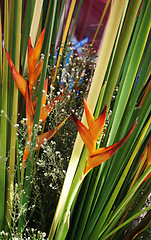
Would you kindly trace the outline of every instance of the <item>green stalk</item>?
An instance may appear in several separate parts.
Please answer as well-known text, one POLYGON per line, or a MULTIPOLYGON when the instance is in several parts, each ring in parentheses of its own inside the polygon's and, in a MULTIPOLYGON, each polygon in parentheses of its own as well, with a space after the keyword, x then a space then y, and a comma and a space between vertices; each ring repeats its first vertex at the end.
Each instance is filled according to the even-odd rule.
POLYGON ((113 93, 120 71, 124 58, 130 39, 131 35, 136 19, 136 15, 138 11, 141 1, 142 0, 137 1, 133 0, 131 1, 130 1, 124 22, 120 36, 116 52, 114 58, 107 85, 103 101, 102 107, 102 109, 106 102, 107 106, 111 105, 110 104, 113 93))
POLYGON ((35 1, 36 0, 27 0, 26 3, 25 15, 23 21, 22 38, 21 42, 21 46, 22 66, 24 68, 25 61, 27 48, 29 34, 30 32, 31 23, 34 9, 35 1))
MULTIPOLYGON (((15 24, 15 20, 16 18, 14 14, 15 9, 14 8, 14 0, 13 0, 10 2, 9 9, 9 35, 8 39, 10 40, 11 38, 11 41, 9 41, 9 45, 8 47, 10 56, 12 57, 12 61, 15 62, 15 53, 16 45, 13 46, 13 44, 15 40, 15 35, 13 33, 13 25, 15 24)), ((8 114, 10 121, 12 117, 13 99, 13 95, 14 81, 10 71, 8 73, 8 114)), ((10 145, 11 131, 11 124, 8 124, 8 134, 7 132, 8 140, 8 147, 6 148, 10 149, 10 145)))
MULTIPOLYGON (((1 95, 2 91, 1 87, 2 81, 2 34, 0 37, 0 111, 2 110, 1 105, 2 97, 1 95)), ((2 230, 3 226, 3 219, 4 215, 2 213, 2 217, 0 212, 0 230, 2 230)), ((0 169, 2 164, 1 160, 2 161, 1 157, 2 151, 1 147, 2 145, 2 141, 1 136, 0 139, 0 169)), ((1 5, 0 8, 0 33, 2 33, 1 22, 1 5)), ((0 179, 2 182, 3 184, 4 180, 3 178, 4 176, 2 172, 2 180, 1 177, 1 171, 0 173, 0 179)), ((1 117, 0 119, 0 137, 1 135, 2 134, 1 127, 1 117)), ((3 212, 3 209, 0 209, 0 211, 2 210, 3 212)), ((0 201, 0 205, 1 207, 1 203, 0 201)), ((0 189, 1 191, 1 187, 0 189)), ((3 195, 2 197, 4 197, 3 195)))
MULTIPOLYGON (((69 227, 68 220, 69 222, 70 214, 70 210, 76 196, 78 192, 82 182, 83 182, 84 176, 84 172, 85 166, 88 156, 88 151, 85 147, 83 155, 85 156, 84 161, 80 161, 78 168, 72 183, 70 189, 69 188, 69 193, 67 197, 67 199, 65 203, 64 208, 62 208, 62 213, 61 213, 58 225, 57 230, 55 234, 55 240, 64 240, 67 234, 69 227)), ((53 239, 51 235, 49 233, 49 239, 53 239)))
MULTIPOLYGON (((115 187, 114 186, 114 185, 118 179, 118 175, 119 177, 121 173, 125 166, 128 153, 128 152, 131 148, 131 145, 129 144, 125 144, 125 147, 119 150, 111 160, 112 162, 112 166, 110 169, 109 178, 106 182, 105 189, 108 191, 112 190, 110 189, 115 187), (118 161, 118 159, 126 159, 123 161, 118 161)), ((138 115, 138 122, 136 126, 136 129, 135 134, 136 138, 139 136, 141 129, 145 123, 149 115, 151 107, 150 105, 151 97, 150 92, 151 94, 151 89, 147 96, 146 100, 143 105, 138 115)), ((122 129, 121 130, 122 132, 122 129)))
MULTIPOLYGON (((139 118, 136 126, 131 136, 131 139, 126 142, 124 148, 118 150, 117 155, 115 159, 115 164, 112 169, 111 172, 106 175, 102 174, 102 180, 105 176, 105 183, 103 184, 103 188, 100 195, 99 194, 98 200, 89 220, 88 220, 86 229, 88 229, 85 233, 85 240, 86 238, 87 240, 89 231, 94 228, 98 218, 105 207, 107 203, 119 180, 119 178, 124 170, 123 161, 121 160, 125 159, 127 161, 130 157, 138 137, 143 126, 149 115, 149 114, 151 107, 149 107, 151 96, 149 93, 145 103, 141 110, 139 118)), ((108 163, 112 158, 105 162, 108 163)), ((106 170, 106 165, 105 168, 106 170)), ((84 240, 84 235, 83 238, 84 240)))
POLYGON ((70 41, 74 30, 75 26, 76 25, 79 14, 83 1, 84 0, 80 0, 79 5, 78 3, 78 8, 75 16, 73 25, 71 31, 69 38, 69 42, 70 41))
MULTIPOLYGON (((30 36, 31 37, 31 41, 33 46, 35 45, 38 29, 41 15, 43 3, 43 0, 40 1, 36 0, 35 1, 34 7, 31 20, 30 29, 30 31, 28 37, 30 36)), ((25 46, 26 48, 26 52, 24 66, 24 70, 23 75, 26 76, 28 75, 28 71, 27 56, 27 46, 25 46)))
POLYGON ((62 0, 61 6, 60 9, 59 17, 57 27, 57 33, 56 46, 55 46, 56 48, 59 44, 59 49, 62 41, 63 29, 64 29, 65 17, 67 13, 67 9, 68 7, 69 1, 65 0, 62 0))
MULTIPOLYGON (((34 157, 34 153, 36 153, 32 150, 35 149, 36 139, 36 132, 40 115, 42 99, 43 95, 42 89, 43 90, 46 77, 48 60, 49 56, 49 52, 51 44, 53 30, 54 24, 55 14, 56 12, 57 0, 54 0, 52 4, 52 9, 50 13, 50 18, 51 24, 49 24, 49 29, 47 29, 48 33, 47 45, 46 46, 44 62, 42 71, 40 84, 38 94, 38 96, 36 108, 34 120, 33 130, 32 134, 31 145, 28 159, 27 164, 26 170, 25 174, 24 185, 23 187, 26 193, 27 194, 23 194, 22 198, 22 202, 23 206, 25 203, 27 208, 28 206, 28 202, 30 197, 31 187, 31 182, 30 184, 31 178, 31 174, 33 161, 34 157)), ((23 216, 19 219, 19 231, 21 231, 21 230, 24 225, 24 221, 23 216)))
MULTIPOLYGON (((131 180, 132 178, 135 181, 131 187, 133 186, 136 181, 138 178, 138 177, 136 173, 137 173, 137 167, 139 164, 141 156, 147 146, 148 142, 149 142, 150 130, 148 130, 148 132, 146 134, 144 141, 143 141, 141 146, 135 157, 135 159, 132 166, 131 167, 128 173, 121 190, 118 196, 118 199, 116 201, 116 206, 118 206, 121 202, 126 193, 129 191, 129 183, 131 180), (137 178, 136 179, 134 179, 133 177, 136 176, 137 178)), ((141 174, 142 172, 144 168, 142 168, 141 170, 141 174)))
MULTIPOLYGON (((82 213, 79 221, 78 226, 76 233, 76 239, 82 239, 82 237, 84 230, 86 226, 87 220, 89 218, 90 214, 90 212, 94 198, 95 193, 97 189, 98 184, 102 170, 101 167, 100 167, 98 172, 94 171, 93 172, 93 173, 90 184, 89 185, 89 191, 87 192, 87 196, 86 196, 84 205, 82 213), (96 176, 95 178, 94 173, 95 172, 96 176)), ((84 191, 86 190, 85 188, 84 191)))
MULTIPOLYGON (((129 153, 128 153, 131 148, 131 145, 129 144, 125 144, 125 147, 122 148, 109 160, 112 164, 109 169, 108 178, 106 178, 106 181, 104 186, 105 192, 103 190, 102 194, 103 194, 101 198, 100 196, 100 201, 104 204, 105 204, 104 200, 105 202, 104 196, 109 196, 109 195, 112 190, 116 186, 116 182, 118 181, 120 175, 123 170, 127 160, 127 155, 129 155, 129 153), (123 159, 123 161, 119 161, 119 159, 123 159)), ((149 115, 150 109, 150 105, 151 97, 150 93, 149 93, 146 100, 147 100, 145 103, 142 107, 138 116, 139 116, 138 122, 136 127, 136 131, 135 132, 137 138, 143 125, 147 119, 147 118, 149 115)), ((100 204, 98 204, 100 206, 98 209, 102 208, 101 207, 100 204)), ((122 134, 122 128, 120 128, 121 132, 122 134)), ((136 115, 134 119, 135 121, 136 117, 136 115)), ((117 140, 119 140, 118 138, 117 140)), ((99 210, 95 210, 97 211, 99 210)))
MULTIPOLYGON (((86 203, 85 203, 87 205, 87 204, 90 204, 88 203, 89 202, 89 198, 86 199, 86 203)), ((90 203, 93 200, 91 198, 92 196, 90 192, 90 203)), ((86 215, 88 215, 88 212, 87 211, 85 211, 85 209, 84 209, 84 212, 86 212, 86 215)), ((76 232, 76 236, 78 240, 78 237, 79 237, 76 232), (77 236, 78 236, 78 237, 77 236)), ((91 204, 89 205, 89 211, 90 211, 90 206, 91 206, 91 204)), ((81 226, 82 224, 79 223, 79 226, 81 226)), ((135 21, 135 17, 133 17, 135 21)), ((85 220, 85 224, 86 224, 86 220, 85 220)), ((85 216, 85 214, 83 213, 84 216, 85 216)), ((79 231, 80 232, 80 230, 79 231)), ((133 2, 134 3, 134 2, 133 2)), ((136 12, 137 12, 137 11, 136 12)), ((128 44, 128 43, 127 43, 128 44)), ((126 50, 125 50, 126 51, 126 50)), ((113 80, 113 79, 112 79, 113 80)), ((110 89, 110 88, 109 88, 110 89)), ((103 105, 103 104, 102 104, 103 105)), ((81 233, 80 233, 81 234, 81 233)))
MULTIPOLYGON (((108 179, 106 179, 106 182, 104 188, 108 193, 113 189, 117 182, 120 175, 124 168, 125 163, 126 164, 125 160, 127 159, 128 152, 131 147, 131 145, 129 144, 125 144, 125 147, 121 148, 110 160, 112 164, 109 169, 110 171, 108 174, 108 179), (119 161, 118 159, 123 159, 123 161, 119 161)), ((147 99, 148 98, 144 105, 141 109, 139 113, 139 115, 132 114, 135 115, 134 118, 133 123, 135 121, 136 117, 138 117, 139 116, 138 123, 136 127, 136 137, 137 137, 142 127, 146 120, 149 115, 150 109, 150 105, 151 97, 149 92, 147 99)), ((131 121, 133 118, 130 120, 126 123, 131 125, 131 123, 129 121, 131 121)), ((120 128, 121 133, 123 132, 123 128, 120 128)), ((103 192, 103 196, 105 196, 105 192, 103 192)), ((137 112, 137 114, 139 110, 138 108, 137 112)), ((124 117, 128 117, 128 114, 127 116, 124 117)), ((119 137, 118 139, 115 140, 119 140, 119 137)), ((143 69, 142 70, 143 72, 143 69)))
POLYGON ((151 206, 150 206, 146 208, 134 215, 126 221, 116 228, 106 236, 100 239, 101 240, 106 240, 107 239, 119 230, 130 223, 131 222, 136 218, 138 217, 145 212, 151 210, 151 206))
POLYGON ((138 35, 135 45, 133 53, 131 57, 127 73, 125 79, 124 83, 119 100, 116 111, 113 124, 111 130, 110 135, 108 139, 108 146, 110 143, 112 138, 113 139, 115 137, 120 123, 130 94, 135 78, 141 59, 145 46, 149 32, 150 28, 150 15, 151 1, 149 1, 147 5, 145 13, 143 19, 138 35))
MULTIPOLYGON (((91 170, 91 172, 86 178, 82 187, 81 192, 82 194, 78 197, 81 198, 81 201, 79 205, 77 205, 76 210, 78 207, 78 211, 74 212, 74 223, 71 229, 71 235, 69 232, 71 240, 74 236, 75 230, 76 232, 76 238, 80 240, 83 233, 87 219, 89 216, 90 211, 92 202, 96 191, 96 189, 98 186, 98 182, 102 171, 102 167, 99 167, 101 168, 97 171, 96 172, 94 168, 93 175, 91 170), (76 212, 77 214, 77 221, 76 218, 76 212), (76 229, 76 227, 77 228, 77 232, 76 229), (78 228, 77 226, 78 224, 78 228)), ((106 83, 105 83, 102 88, 100 93, 97 105, 95 111, 94 116, 96 120, 100 114, 100 107, 101 107, 104 94, 106 86, 106 83)), ((99 143, 97 147, 98 149, 99 147, 99 143)))
POLYGON ((44 39, 42 47, 42 52, 45 52, 45 49, 48 37, 48 33, 47 29, 49 28, 49 23, 50 19, 48 18, 50 18, 50 14, 52 7, 52 0, 50 0, 48 6, 47 12, 46 13, 44 12, 42 13, 47 15, 46 16, 44 26, 46 30, 44 39))
POLYGON ((75 233, 77 237, 77 235, 76 230, 79 229, 79 220, 81 216, 83 209, 85 206, 85 199, 87 196, 87 194, 88 190, 92 175, 92 172, 89 174, 88 175, 84 181, 80 190, 80 191, 84 193, 83 194, 79 194, 76 202, 75 206, 73 206, 73 213, 71 211, 71 220, 72 224, 69 229, 68 235, 70 236, 70 240, 76 239, 75 238, 75 233), (74 208, 78 209, 77 210, 75 213, 74 208), (72 217, 73 214, 73 218, 72 217))
MULTIPOLYGON (((116 226, 116 224, 122 216, 123 217, 125 218, 124 212, 125 214, 126 210, 128 212, 129 208, 135 203, 136 199, 138 200, 137 204, 133 208, 130 213, 129 216, 130 217, 140 211, 145 202, 147 198, 150 193, 151 189, 151 185, 149 181, 147 184, 147 188, 146 185, 146 181, 145 184, 145 188, 144 185, 143 183, 136 192, 134 196, 131 201, 130 201, 128 205, 128 209, 126 209, 123 207, 122 206, 119 210, 119 206, 118 208, 112 217, 112 218, 106 226, 106 230, 103 236, 110 233, 111 230, 112 232, 113 226, 116 226), (143 195, 142 195, 140 199, 139 198, 139 197, 143 188, 143 190, 145 189, 145 191, 143 191, 143 195)), ((116 239, 120 239, 121 236, 119 232, 118 235, 119 237, 116 239)), ((124 231, 122 228, 122 232, 124 231)), ((125 200, 121 201, 124 202, 125 200)), ((121 202, 120 207, 122 204, 121 202)), ((127 199, 127 196, 126 197, 127 199)))
MULTIPOLYGON (((0 50, 0 80, 1 78, 0 83, 0 111, 1 109, 1 99, 2 101, 1 96, 1 87, 2 73, 2 36, 0 36, 0 47, 1 45, 0 50)), ((2 25, 1 20, 1 5, 0 8, 0 33, 2 32, 1 23, 2 25)), ((0 139, 0 147, 1 145, 1 137, 0 139)), ((0 129, 0 136, 1 134, 1 127, 0 129)))
MULTIPOLYGON (((88 105, 89 105, 92 112, 94 112, 95 107, 100 91, 108 64, 108 61, 110 58, 112 50, 120 22, 121 17, 123 12, 124 4, 125 6, 125 1, 118 0, 118 1, 113 1, 111 14, 109 18, 108 24, 106 29, 106 33, 104 37, 105 41, 103 41, 102 47, 97 64, 97 65, 91 86, 89 93, 88 100, 88 105), (119 14, 114 14, 117 13, 119 14)), ((78 134, 74 147, 68 168, 61 195, 59 201, 53 221, 50 232, 49 237, 49 239, 53 239, 53 237, 57 228, 58 224, 59 221, 65 208, 64 208, 71 186, 77 167, 79 160, 80 156, 81 158, 80 162, 82 161, 86 161, 87 156, 81 154, 82 152, 83 146, 83 142, 78 134)), ((82 121, 85 125, 86 120, 84 116, 83 116, 82 121)))
POLYGON ((104 18, 107 10, 109 6, 110 2, 110 0, 107 0, 105 7, 103 11, 103 13, 99 22, 99 24, 96 31, 92 41, 92 44, 94 44, 94 42, 98 33, 104 18))
MULTIPOLYGON (((18 102, 18 88, 16 84, 14 84, 13 94, 13 98, 12 103, 13 101, 12 110, 12 117, 11 136, 10 153, 9 164, 8 183, 7 190, 8 188, 7 195, 6 212, 6 216, 7 222, 10 227, 11 223, 11 216, 13 201, 14 182, 14 178, 15 158, 16 138, 16 128, 15 126, 17 122, 18 102)), ((21 32, 21 23, 22 5, 22 1, 18 0, 20 1, 15 1, 14 11, 14 15, 13 34, 14 35, 13 42, 13 54, 15 58, 15 65, 18 72, 19 72, 20 60, 20 52, 21 32)))
MULTIPOLYGON (((1 147, 0 158, 1 156, 0 163, 0 191, 1 195, 0 202, 0 230, 1 232, 4 228, 4 223, 5 219, 4 215, 5 209, 5 180, 6 182, 5 175, 6 156, 7 148, 7 101, 8 93, 7 95, 8 87, 8 67, 7 60, 5 55, 4 53, 3 60, 3 75, 2 94, 2 104, 1 108, 4 112, 2 113, 1 120, 1 144, 2 142, 1 147)), ((8 48, 8 0, 5 0, 4 5, 4 13, 5 11, 4 18, 4 43, 7 48, 8 48)))
POLYGON ((63 35, 62 40, 61 46, 59 50, 58 57, 56 65, 55 74, 54 72, 53 82, 55 82, 59 66, 61 59, 61 58, 64 48, 66 42, 67 36, 71 22, 72 18, 76 3, 76 0, 72 0, 71 3, 67 19, 63 35))
MULTIPOLYGON (((143 130, 139 140, 136 146, 134 151, 133 152, 125 169, 113 193, 105 207, 105 208, 99 219, 92 232, 89 238, 90 239, 94 239, 99 236, 101 228, 102 228, 106 220, 111 209, 118 194, 124 181, 129 170, 131 166, 135 156, 142 142, 143 138, 144 138, 147 131, 151 123, 151 116, 149 120, 143 130)), ((132 191, 131 189, 130 193, 132 191)), ((149 170, 148 168, 148 170, 147 173, 149 170)), ((85 239, 84 237, 83 239, 85 239)), ((151 166, 150 167, 151 169, 151 166)), ((145 180, 145 177, 144 178, 145 180)))
POLYGON ((49 23, 48 36, 47 43, 45 51, 45 55, 43 68, 41 76, 40 84, 38 94, 38 96, 36 108, 34 120, 34 125, 38 124, 40 115, 42 99, 43 95, 42 89, 43 90, 46 77, 48 61, 49 57, 49 53, 52 39, 54 24, 56 9, 57 5, 57 1, 55 0, 52 4, 52 9, 51 26, 49 23))
MULTIPOLYGON (((58 239, 61 239, 61 234, 63 234, 63 239, 65 236, 64 234, 66 230, 67 232, 68 226, 69 228, 68 223, 70 211, 69 210, 71 205, 70 205, 72 201, 71 202, 73 195, 72 197, 72 193, 74 195, 77 190, 75 186, 74 185, 75 184, 80 184, 79 180, 78 180, 80 176, 80 174, 78 177, 78 170, 76 174, 76 175, 72 183, 73 185, 73 187, 71 184, 70 188, 74 187, 73 188, 73 189, 69 191, 69 193, 68 197, 66 201, 67 201, 65 207, 61 210, 64 211, 64 215, 62 215, 60 214, 61 217, 60 222, 60 226, 58 223, 58 235, 56 235, 56 238, 59 237, 58 239), (60 230, 60 234, 59 232, 60 230)), ((135 21, 135 17, 138 9, 136 10, 135 8, 135 14, 133 18, 133 24, 131 26, 133 30, 134 23, 135 21)), ((131 32, 130 30, 128 38, 129 37, 130 37, 131 32)), ((121 60, 121 66, 123 61, 124 60, 121 60)), ((87 228, 87 233, 89 230, 89 228, 87 228)), ((125 48, 125 52, 126 50, 128 48, 125 48)), ((86 239, 87 239, 86 235, 85 238, 86 239)), ((133 3, 134 5, 134 0, 133 3)), ((147 115, 146 113, 146 115, 145 118, 147 115)), ((139 5, 138 6, 139 8, 139 5)), ((103 70, 104 72, 104 69, 103 70)))
MULTIPOLYGON (((123 134, 126 132, 127 128, 128 128, 128 124, 131 118, 137 101, 142 88, 147 79, 146 73, 150 62, 151 50, 151 42, 149 47, 143 63, 141 68, 141 73, 140 75, 137 83, 135 87, 134 85, 135 90, 132 92, 130 97, 128 101, 129 101, 125 110, 125 111, 122 122, 121 121, 120 130, 122 127, 123 131, 122 129, 123 134)), ((122 138, 123 135, 120 134, 119 130, 118 132, 118 138, 122 138)))
POLYGON ((54 59, 56 46, 56 42, 58 30, 58 26, 57 28, 59 22, 58 18, 59 14, 60 0, 57 2, 57 6, 55 18, 55 22, 53 31, 52 40, 51 50, 50 59, 49 57, 50 64, 49 64, 52 68, 54 64, 54 59))
MULTIPOLYGON (((116 60, 115 62, 115 66, 113 63, 113 66, 110 77, 111 79, 109 80, 110 84, 108 86, 109 90, 111 88, 112 90, 112 77, 118 81, 121 78, 118 92, 112 113, 110 121, 110 124, 107 130, 106 137, 104 142, 105 146, 107 143, 108 137, 110 133, 113 123, 115 114, 117 110, 117 108, 120 98, 123 87, 130 62, 131 57, 133 53, 140 27, 144 14, 146 8, 147 2, 148 1, 144 1, 143 4, 139 17, 137 21, 135 29, 133 31, 132 39, 127 53, 125 58, 122 64, 123 64, 122 69, 122 75, 121 77, 120 75, 118 80, 118 76, 114 70, 115 69, 117 68, 118 70, 118 63, 116 67, 116 60)), ((110 144, 112 144, 117 138, 116 139, 112 139, 112 142, 110 139, 110 144)), ((119 131, 124 135, 120 135, 121 137, 124 136, 125 133, 123 131, 119 131)), ((107 98, 110 98, 108 94, 110 94, 106 92, 107 96, 107 98)), ((119 53, 119 55, 121 55, 122 49, 121 50, 119 53)), ((119 58, 117 54, 117 59, 119 58)), ((124 118, 126 116, 123 116, 123 120, 124 118)), ((128 21, 127 24, 128 26, 128 21)), ((105 104, 105 99, 104 102, 105 104)), ((121 125, 119 128, 120 129, 121 125)), ((123 40, 122 38, 121 40, 123 40)))

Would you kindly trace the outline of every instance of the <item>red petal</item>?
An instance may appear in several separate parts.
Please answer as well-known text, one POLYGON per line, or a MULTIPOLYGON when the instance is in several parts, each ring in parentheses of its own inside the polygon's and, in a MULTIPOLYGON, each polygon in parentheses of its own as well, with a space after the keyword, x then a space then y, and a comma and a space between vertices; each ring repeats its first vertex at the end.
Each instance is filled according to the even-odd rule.
POLYGON ((107 106, 105 105, 103 112, 101 114, 93 124, 90 130, 91 134, 92 134, 94 139, 95 139, 96 142, 97 140, 101 134, 105 123, 106 118, 107 106))
POLYGON ((68 118, 68 116, 64 121, 59 124, 56 128, 46 132, 47 133, 42 134, 37 137, 37 145, 39 146, 37 146, 35 151, 37 151, 41 146, 42 145, 44 144, 46 138, 47 140, 47 141, 60 129, 68 118))
MULTIPOLYGON (((64 121, 59 124, 56 128, 49 131, 45 133, 40 135, 37 138, 37 142, 35 143, 39 146, 36 146, 35 152, 36 151, 40 148, 42 144, 44 144, 45 139, 47 139, 47 141, 60 129, 68 118, 68 116, 64 121)), ((26 143, 26 147, 25 148, 23 157, 22 162, 22 163, 24 166, 28 158, 29 154, 29 150, 31 138, 28 138, 28 143, 26 143)))
POLYGON ((85 126, 85 125, 78 120, 72 111, 73 110, 69 110, 71 111, 71 116, 70 118, 76 125, 80 135, 88 150, 89 150, 89 154, 93 153, 94 152, 96 147, 96 143, 93 138, 93 137, 90 132, 85 126))
POLYGON ((8 63, 13 77, 17 85, 17 86, 21 92, 24 97, 25 97, 26 91, 27 82, 26 81, 17 71, 14 65, 8 52, 5 46, 5 51, 8 63))
POLYGON ((50 105, 46 105, 46 106, 42 108, 40 114, 40 119, 39 117, 40 121, 40 125, 43 121, 44 122, 51 112, 53 110, 54 106, 50 105))
POLYGON ((52 102, 48 105, 47 105, 41 109, 40 118, 41 122, 40 120, 40 124, 45 121, 48 116, 51 112, 55 106, 56 102, 62 97, 60 96, 58 97, 57 97, 51 101, 52 102))
POLYGON ((37 61, 34 51, 34 50, 31 43, 31 39, 29 36, 28 41, 28 52, 27 57, 29 72, 30 74, 34 72, 37 61))
POLYGON ((43 43, 45 32, 45 28, 44 28, 36 44, 34 49, 34 53, 36 58, 36 61, 38 61, 39 56, 41 52, 41 50, 43 43))
POLYGON ((123 146, 123 144, 127 141, 134 129, 136 125, 136 120, 133 125, 131 127, 127 135, 117 143, 108 147, 97 149, 94 154, 90 155, 88 160, 86 166, 84 173, 86 174, 93 168, 99 165, 103 162, 109 159, 119 148, 123 146))
POLYGON ((28 143, 27 143, 25 148, 23 157, 22 162, 23 165, 25 165, 29 155, 29 140, 28 143))
POLYGON ((27 56, 28 62, 29 72, 32 73, 34 72, 36 66, 41 50, 43 42, 45 31, 45 29, 44 29, 41 34, 35 46, 35 48, 33 48, 31 43, 31 39, 29 36, 28 41, 28 52, 27 56))
POLYGON ((45 81, 44 90, 42 101, 42 105, 41 107, 42 109, 45 104, 46 106, 46 98, 48 87, 48 77, 45 81))
POLYGON ((31 96, 29 92, 29 88, 27 84, 26 95, 26 115, 27 121, 28 137, 32 136, 31 135, 33 126, 34 118, 33 110, 31 100, 31 96))
POLYGON ((105 123, 107 108, 106 104, 104 108, 104 109, 100 116, 95 120, 93 116, 85 99, 84 100, 84 105, 87 122, 90 130, 90 132, 93 137, 93 138, 95 141, 95 143, 101 134, 105 123))
POLYGON ((55 129, 53 129, 49 131, 43 134, 42 134, 37 137, 37 142, 36 142, 38 146, 36 146, 36 150, 34 151, 37 151, 40 147, 41 149, 41 145, 43 145, 46 138, 47 140, 47 141, 55 134, 57 130, 55 129))
POLYGON ((35 71, 30 73, 29 81, 29 85, 30 93, 32 89, 35 82, 38 78, 42 71, 43 65, 43 59, 41 59, 38 63, 34 69, 34 70, 35 71))
POLYGON ((95 119, 92 114, 87 103, 85 99, 82 101, 84 101, 84 105, 86 117, 87 123, 90 130, 95 121, 95 119))

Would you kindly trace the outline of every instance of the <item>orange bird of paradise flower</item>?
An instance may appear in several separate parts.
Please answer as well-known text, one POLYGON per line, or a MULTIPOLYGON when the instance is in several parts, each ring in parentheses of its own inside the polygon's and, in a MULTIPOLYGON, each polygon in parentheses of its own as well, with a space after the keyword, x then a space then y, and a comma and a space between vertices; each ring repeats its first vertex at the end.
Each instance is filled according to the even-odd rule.
POLYGON ((107 110, 106 104, 103 111, 100 115, 95 121, 95 119, 91 112, 87 103, 85 99, 84 100, 84 105, 87 123, 89 128, 88 128, 82 123, 77 119, 72 110, 71 109, 71 114, 70 119, 75 123, 81 137, 87 148, 89 152, 88 160, 87 160, 84 172, 85 176, 90 170, 99 165, 103 162, 107 160, 120 148, 121 148, 130 136, 134 129, 136 125, 136 120, 125 137, 118 142, 110 146, 106 147, 100 148, 96 150, 96 143, 98 139, 102 132, 105 122, 107 110))
MULTIPOLYGON (((32 133, 34 120, 35 110, 37 102, 37 98, 33 103, 31 100, 31 92, 34 84, 37 79, 41 73, 42 71, 44 58, 42 58, 38 61, 42 46, 45 33, 45 29, 44 29, 41 34, 34 48, 33 47, 32 48, 30 36, 28 39, 28 44, 27 59, 29 71, 29 81, 27 81, 18 73, 16 69, 6 48, 5 47, 5 51, 8 63, 13 77, 15 81, 17 86, 26 100, 26 114, 27 122, 28 138, 24 152, 24 153, 22 162, 24 166, 28 158, 32 133)), ((39 125, 43 123, 51 112, 55 105, 55 102, 59 100, 59 97, 55 98, 51 103, 46 105, 46 96, 48 85, 48 79, 46 79, 45 82, 40 115, 39 125)), ((37 136, 36 147, 35 151, 37 151, 41 146, 44 142, 46 140, 48 140, 57 132, 67 119, 67 118, 62 122, 57 126, 57 127, 37 136)))

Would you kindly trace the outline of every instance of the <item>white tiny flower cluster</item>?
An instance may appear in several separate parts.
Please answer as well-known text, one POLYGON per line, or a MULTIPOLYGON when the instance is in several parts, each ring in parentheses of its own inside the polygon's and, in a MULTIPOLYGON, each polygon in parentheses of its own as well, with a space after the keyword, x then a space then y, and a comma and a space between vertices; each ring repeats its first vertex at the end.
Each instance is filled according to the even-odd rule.
POLYGON ((29 229, 31 228, 26 228, 24 232, 25 233, 16 233, 17 229, 18 228, 12 229, 11 230, 11 231, 15 230, 15 233, 11 233, 5 232, 3 229, 0 233, 0 239, 4 240, 5 237, 5 240, 18 240, 25 239, 30 240, 34 239, 39 240, 49 240, 46 237, 46 233, 44 232, 39 231, 36 229, 33 228, 29 229))

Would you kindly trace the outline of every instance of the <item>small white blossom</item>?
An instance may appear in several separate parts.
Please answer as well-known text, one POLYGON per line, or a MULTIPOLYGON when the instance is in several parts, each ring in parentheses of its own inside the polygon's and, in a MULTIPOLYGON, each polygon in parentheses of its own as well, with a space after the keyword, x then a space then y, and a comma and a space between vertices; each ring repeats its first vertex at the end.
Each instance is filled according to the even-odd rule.
POLYGON ((23 121, 27 121, 29 119, 27 118, 23 118, 23 121))
POLYGON ((42 234, 43 237, 46 237, 46 233, 44 231, 42 234))

